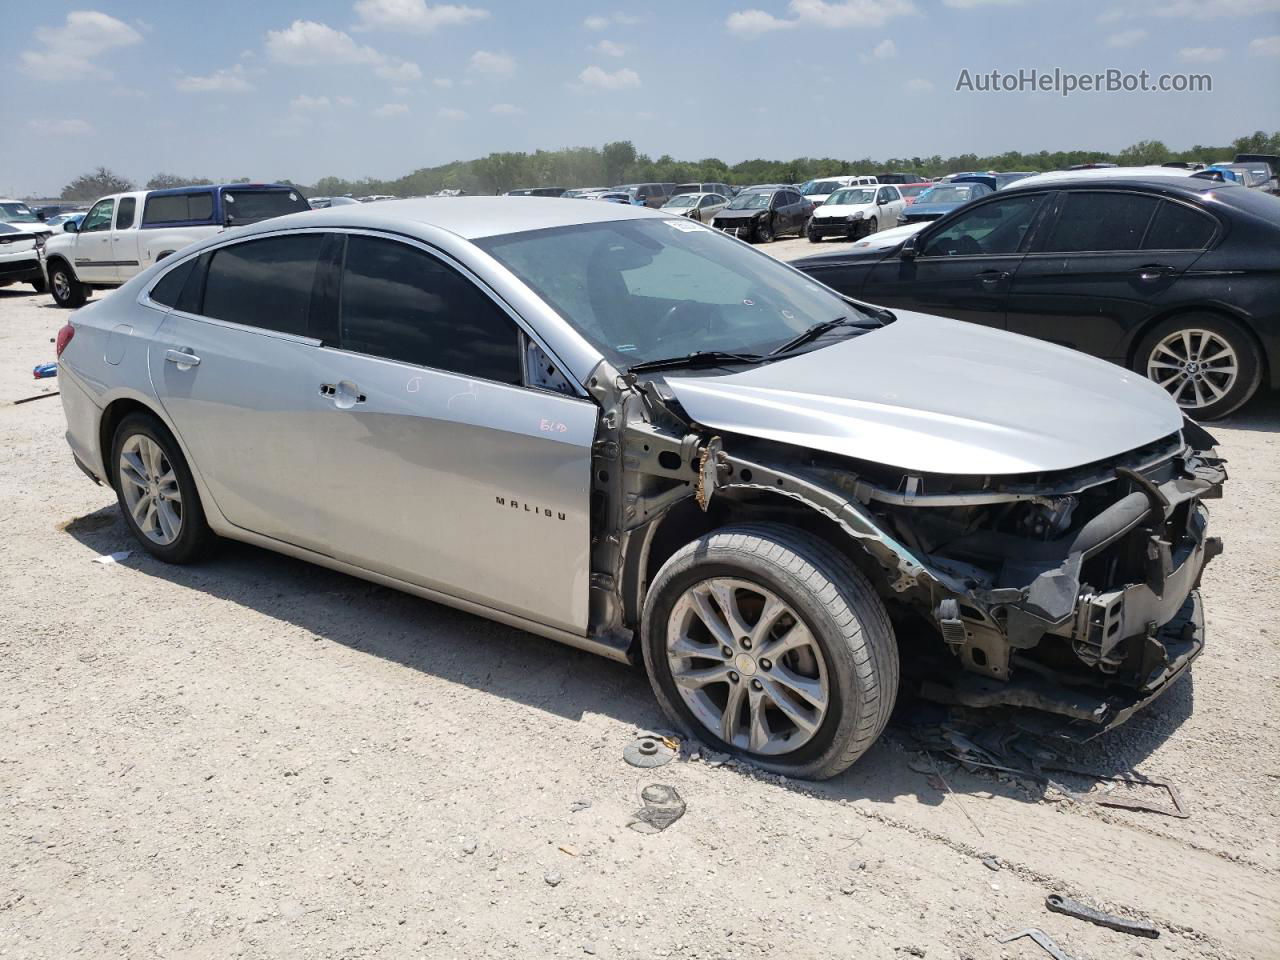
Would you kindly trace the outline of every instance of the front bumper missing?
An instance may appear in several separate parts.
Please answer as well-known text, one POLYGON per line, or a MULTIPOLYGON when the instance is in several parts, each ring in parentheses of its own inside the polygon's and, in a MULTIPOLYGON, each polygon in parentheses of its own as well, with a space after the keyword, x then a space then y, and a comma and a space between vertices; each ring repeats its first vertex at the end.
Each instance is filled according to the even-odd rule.
POLYGON ((1033 674, 1005 682, 966 673, 950 684, 924 683, 920 693, 929 699, 948 704, 975 708, 1004 707, 1028 708, 1054 715, 1058 722, 1044 728, 1068 739, 1084 742, 1120 725, 1166 692, 1200 654, 1204 646, 1204 619, 1202 603, 1198 588, 1190 591, 1172 619, 1146 635, 1147 652, 1154 655, 1152 669, 1138 689, 1118 686, 1113 691, 1073 687, 1033 674))

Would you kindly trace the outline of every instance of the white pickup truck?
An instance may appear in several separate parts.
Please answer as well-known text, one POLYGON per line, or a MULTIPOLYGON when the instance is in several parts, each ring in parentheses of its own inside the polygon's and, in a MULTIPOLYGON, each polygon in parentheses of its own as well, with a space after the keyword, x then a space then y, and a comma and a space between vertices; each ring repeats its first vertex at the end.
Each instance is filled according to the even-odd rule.
POLYGON ((58 305, 67 308, 81 306, 92 290, 116 287, 159 260, 197 240, 229 228, 311 209, 299 189, 285 184, 237 184, 197 186, 116 194, 97 200, 78 226, 67 222, 62 233, 56 233, 46 242, 41 259, 50 292, 58 305))

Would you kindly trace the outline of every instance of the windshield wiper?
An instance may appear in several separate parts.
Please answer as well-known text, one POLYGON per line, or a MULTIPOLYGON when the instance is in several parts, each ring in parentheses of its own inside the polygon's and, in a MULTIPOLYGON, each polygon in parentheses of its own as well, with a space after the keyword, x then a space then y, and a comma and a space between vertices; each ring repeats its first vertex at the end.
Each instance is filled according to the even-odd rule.
POLYGON ((774 356, 789 352, 816 339, 827 332, 841 326, 869 326, 865 321, 851 321, 846 315, 832 319, 816 323, 770 352, 769 356, 774 356))
POLYGON ((769 358, 761 355, 713 350, 697 351, 681 356, 642 361, 627 368, 631 372, 641 372, 708 364, 712 365, 726 363, 759 363, 769 358))

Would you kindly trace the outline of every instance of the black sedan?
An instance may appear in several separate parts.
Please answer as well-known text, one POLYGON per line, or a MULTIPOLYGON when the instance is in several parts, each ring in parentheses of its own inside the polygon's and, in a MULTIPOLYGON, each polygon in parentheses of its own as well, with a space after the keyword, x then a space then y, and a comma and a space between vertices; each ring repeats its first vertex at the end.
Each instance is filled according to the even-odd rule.
POLYGON ((779 188, 750 188, 741 192, 716 214, 711 225, 750 242, 769 242, 786 232, 802 236, 815 208, 813 203, 805 198, 793 187, 779 188))
POLYGON ((948 316, 1055 342, 1119 363, 1158 382, 1195 419, 1212 419, 1227 415, 1248 400, 1262 383, 1280 389, 1280 277, 1274 254, 1280 247, 1280 199, 1256 190, 1194 178, 1157 176, 1131 179, 1078 179, 1015 185, 955 211, 891 248, 850 250, 798 260, 793 264, 843 294, 876 304, 948 316))

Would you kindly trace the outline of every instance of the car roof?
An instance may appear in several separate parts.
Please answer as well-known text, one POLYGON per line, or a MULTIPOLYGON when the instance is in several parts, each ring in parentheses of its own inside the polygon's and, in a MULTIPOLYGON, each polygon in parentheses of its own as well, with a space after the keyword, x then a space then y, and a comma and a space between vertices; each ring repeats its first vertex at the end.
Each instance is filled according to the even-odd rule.
POLYGON ((1004 194, 1050 186, 1055 189, 1067 190, 1109 188, 1143 188, 1188 194, 1202 194, 1217 190, 1237 188, 1237 184, 1220 182, 1202 177, 1138 173, 1130 175, 1110 176, 1056 176, 1042 175, 1017 181, 999 192, 1004 194))
POLYGON ((297 227, 361 227, 402 232, 418 223, 447 231, 468 240, 556 227, 647 218, 670 219, 668 215, 647 208, 607 203, 576 203, 560 198, 538 197, 467 197, 392 200, 374 205, 344 205, 287 215, 239 228, 240 235, 297 227))

